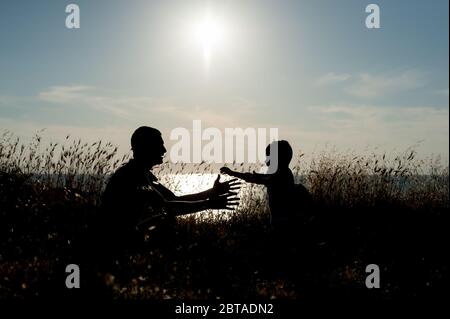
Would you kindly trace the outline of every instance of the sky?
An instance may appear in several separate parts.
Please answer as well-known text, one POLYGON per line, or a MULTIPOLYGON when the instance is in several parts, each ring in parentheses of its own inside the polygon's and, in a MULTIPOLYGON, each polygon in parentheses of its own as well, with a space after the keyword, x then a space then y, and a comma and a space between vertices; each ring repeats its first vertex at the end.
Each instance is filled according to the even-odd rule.
POLYGON ((137 126, 146 125, 160 129, 170 148, 170 131, 180 127, 191 129, 193 120, 201 120, 204 127, 231 128, 279 128, 279 138, 287 139, 295 148, 309 154, 331 146, 344 151, 360 151, 371 148, 389 152, 402 151, 414 145, 422 156, 440 155, 448 162, 449 124, 449 25, 447 0, 422 0, 264 1, 137 1, 100 0, 94 1, 35 1, 13 0, 0 3, 0 129, 7 129, 24 138, 43 128, 48 139, 60 141, 68 134, 89 141, 100 139, 111 141, 119 146, 121 152, 129 151, 129 136, 137 126), (366 29, 366 5, 375 3, 380 7, 381 29, 366 29), (72 2, 80 7, 80 29, 66 29, 66 6, 72 2), (206 20, 210 37, 206 41, 201 28, 206 20))

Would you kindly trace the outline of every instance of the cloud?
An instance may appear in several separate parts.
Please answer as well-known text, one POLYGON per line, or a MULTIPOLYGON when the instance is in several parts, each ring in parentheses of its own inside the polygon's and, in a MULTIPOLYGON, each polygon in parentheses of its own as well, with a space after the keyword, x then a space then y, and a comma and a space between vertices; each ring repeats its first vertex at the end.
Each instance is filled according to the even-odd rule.
POLYGON ((189 111, 183 111, 183 107, 170 99, 148 97, 146 96, 114 96, 109 92, 103 92, 97 88, 91 86, 79 85, 71 86, 53 86, 37 94, 37 99, 41 101, 48 102, 61 107, 74 107, 78 108, 82 107, 99 112, 111 115, 121 120, 136 121, 143 121, 150 118, 155 122, 165 122, 165 118, 178 118, 184 114, 189 114, 189 111))
POLYGON ((93 87, 82 85, 75 85, 71 86, 53 86, 37 94, 39 100, 56 104, 63 106, 72 106, 76 107, 85 106, 96 110, 106 112, 124 118, 130 118, 137 110, 141 110, 147 106, 150 106, 154 102, 151 98, 131 97, 119 97, 115 98, 99 94, 97 90, 93 87))
POLYGON ((53 86, 40 92, 37 96, 38 100, 51 103, 63 107, 78 107, 83 106, 100 112, 104 112, 122 119, 137 122, 151 117, 153 122, 157 122, 161 125, 165 125, 172 128, 181 125, 187 125, 194 120, 201 119, 204 124, 220 128, 239 126, 244 124, 251 119, 254 125, 256 124, 254 117, 258 110, 258 106, 251 101, 237 97, 231 98, 226 101, 221 101, 218 105, 189 104, 184 101, 178 101, 174 99, 166 99, 138 96, 108 96, 106 92, 102 92, 94 87, 82 85, 76 85, 72 86, 53 86), (233 112, 229 111, 231 108, 233 112))
POLYGON ((407 71, 400 74, 392 75, 374 75, 367 73, 362 73, 355 77, 356 80, 349 86, 345 88, 345 92, 353 96, 360 98, 365 98, 369 99, 381 97, 390 94, 418 88, 424 86, 424 80, 417 72, 411 71, 407 71))
POLYGON ((179 101, 167 99, 156 99, 148 97, 109 96, 94 87, 79 85, 74 86, 53 86, 42 91, 35 96, 29 109, 33 112, 38 112, 42 113, 39 120, 29 112, 27 116, 2 117, 0 112, 0 127, 11 131, 25 139, 29 139, 35 132, 45 128, 43 135, 50 140, 64 142, 64 137, 69 134, 84 141, 95 141, 99 139, 110 141, 119 146, 119 152, 124 153, 129 152, 129 138, 134 129, 142 125, 149 125, 160 129, 165 137, 168 149, 174 142, 169 140, 170 133, 174 128, 181 127, 192 130, 192 120, 201 120, 203 129, 210 127, 215 127, 221 130, 227 127, 240 127, 244 128, 253 126, 264 127, 269 126, 254 117, 260 109, 253 101, 237 97, 224 101, 220 101, 218 105, 208 105, 204 104, 192 105, 179 101), (54 120, 55 107, 63 110, 72 109, 67 114, 87 114, 91 117, 100 119, 94 124, 76 120, 71 116, 65 116, 63 123, 54 120), (111 114, 121 120, 107 122, 102 115, 111 114), (35 102, 47 102, 53 106, 42 108, 35 102), (84 108, 80 108, 82 104, 84 108))
POLYGON ((330 72, 320 77, 315 81, 315 85, 318 86, 323 86, 330 85, 347 81, 351 78, 351 75, 347 74, 337 74, 333 72, 330 72))
MULTIPOLYGON (((0 127, 8 129, 25 137, 30 136, 36 131, 45 127, 50 136, 63 137, 69 134, 85 139, 91 136, 95 139, 100 138, 112 141, 127 148, 129 143, 128 138, 135 128, 142 125, 148 125, 153 126, 161 130, 165 136, 169 136, 172 129, 179 127, 184 127, 191 131, 193 120, 202 120, 202 128, 216 127, 222 130, 227 127, 268 127, 267 123, 254 116, 260 111, 260 107, 250 100, 239 97, 234 97, 211 104, 202 102, 194 104, 186 101, 173 98, 156 98, 145 96, 128 96, 110 92, 86 85, 72 85, 66 86, 58 85, 43 89, 33 97, 27 99, 26 107, 19 108, 15 105, 12 112, 0 112, 0 127)), ((0 103, 17 100, 13 97, 0 96, 0 103)))
MULTIPOLYGON (((309 138, 308 144, 328 142, 341 148, 362 149, 367 146, 379 146, 385 150, 397 148, 404 149, 422 140, 424 141, 421 151, 427 155, 432 154, 442 154, 448 159, 449 125, 449 108, 419 107, 401 107, 394 105, 389 106, 344 104, 320 105, 307 107, 309 121, 316 124, 309 126, 307 122, 299 126, 303 135, 309 138)), ((305 140, 305 137, 298 136, 299 133, 295 133, 299 140, 305 140)))
MULTIPOLYGON (((192 126, 192 120, 201 120, 203 128, 216 127, 222 130, 227 127, 279 127, 280 137, 309 152, 317 145, 328 143, 342 148, 363 149, 368 145, 379 145, 384 149, 410 146, 420 140, 425 140, 423 153, 439 153, 448 158, 448 146, 449 132, 448 107, 434 108, 427 105, 411 107, 395 105, 386 106, 373 103, 359 104, 355 102, 312 105, 292 110, 287 109, 281 114, 275 114, 269 105, 261 104, 244 98, 232 97, 211 103, 199 101, 195 104, 184 100, 155 98, 142 96, 128 96, 113 94, 97 88, 83 85, 74 86, 54 86, 43 90, 32 99, 34 104, 28 104, 13 116, 5 112, 3 120, 0 113, 0 127, 10 129, 14 132, 30 136, 38 129, 47 128, 50 136, 63 137, 70 134, 87 140, 101 138, 118 144, 124 152, 129 150, 129 137, 135 128, 141 125, 152 125, 162 130, 168 144, 170 131, 177 127, 185 127, 190 130, 192 126), (87 123, 82 116, 77 122, 73 117, 79 113, 99 120, 87 123), (60 108, 64 111, 72 107, 71 112, 60 112, 64 117, 54 117, 55 108, 60 108), (119 120, 107 121, 103 119, 108 113, 119 120), (42 101, 52 106, 41 107, 42 101), (31 112, 39 112, 39 119, 31 112), (79 109, 80 103, 85 108, 79 109)), ((351 76, 347 81, 353 81, 355 76, 351 76)))
POLYGON ((81 85, 74 85, 72 86, 53 86, 44 91, 38 93, 38 98, 41 100, 56 103, 67 103, 79 100, 81 97, 85 96, 86 92, 92 89, 92 87, 81 85))

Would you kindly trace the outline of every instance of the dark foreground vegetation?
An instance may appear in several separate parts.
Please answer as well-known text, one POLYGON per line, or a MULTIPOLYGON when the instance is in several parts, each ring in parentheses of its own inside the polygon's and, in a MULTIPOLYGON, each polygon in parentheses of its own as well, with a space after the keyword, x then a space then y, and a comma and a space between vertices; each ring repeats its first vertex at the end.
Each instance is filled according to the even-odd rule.
MULTIPOLYGON (((241 205, 237 211, 227 216, 207 213, 178 220, 173 233, 149 234, 143 244, 121 260, 110 273, 103 275, 106 288, 105 296, 122 299, 151 299, 174 298, 203 299, 236 299, 275 298, 294 299, 329 296, 357 298, 395 299, 405 297, 427 297, 437 295, 443 290, 449 269, 445 261, 448 253, 446 239, 449 199, 448 186, 449 182, 448 167, 442 167, 438 159, 417 160, 413 149, 396 156, 380 154, 361 156, 345 155, 329 152, 318 155, 308 163, 303 163, 300 156, 295 170, 313 195, 314 205, 305 224, 292 226, 293 236, 274 233, 268 225, 268 212, 260 188, 247 186, 243 191, 241 205), (381 288, 369 290, 365 285, 367 264, 377 264, 381 271, 381 288)), ((23 299, 39 296, 61 297, 64 292, 65 266, 69 263, 80 263, 83 253, 90 245, 86 238, 98 213, 100 196, 107 177, 125 158, 117 158, 114 146, 100 142, 89 144, 67 138, 65 145, 49 143, 45 146, 37 135, 31 143, 24 144, 6 131, 0 138, 0 299, 23 299)), ((166 173, 188 173, 165 164, 156 173, 162 176, 166 173)), ((208 165, 197 166, 197 172, 208 172, 208 165)))

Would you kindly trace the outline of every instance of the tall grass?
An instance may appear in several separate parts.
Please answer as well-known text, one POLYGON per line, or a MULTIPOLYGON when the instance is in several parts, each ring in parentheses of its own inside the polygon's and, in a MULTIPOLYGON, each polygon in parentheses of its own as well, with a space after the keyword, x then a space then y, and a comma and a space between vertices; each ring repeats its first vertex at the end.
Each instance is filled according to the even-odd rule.
POLYGON ((353 154, 343 154, 335 152, 324 152, 312 159, 308 167, 297 163, 293 170, 298 174, 306 176, 306 184, 316 200, 326 206, 339 207, 372 207, 380 204, 389 205, 404 205, 415 209, 448 206, 449 182, 448 166, 443 166, 440 157, 416 160, 417 153, 410 148, 404 152, 394 155, 381 154, 375 153, 364 156, 353 154))
MULTIPOLYGON (((440 157, 416 160, 417 153, 412 149, 393 156, 374 153, 370 155, 344 154, 333 151, 320 153, 309 162, 302 161, 303 154, 299 155, 293 166, 293 171, 308 188, 315 200, 325 205, 349 207, 356 206, 372 206, 381 202, 400 203, 415 208, 448 205, 449 181, 449 173, 448 166, 443 166, 440 157)), ((79 139, 71 139, 69 135, 65 137, 65 144, 51 142, 43 144, 38 132, 28 144, 21 143, 20 139, 7 130, 0 137, 0 173, 31 182, 35 188, 66 188, 92 194, 101 194, 111 173, 130 158, 130 154, 118 155, 116 146, 109 142, 84 143, 79 139)), ((209 174, 216 174, 211 165, 204 162, 197 164, 171 164, 166 162, 154 169, 154 173, 161 178, 163 183, 175 191, 179 191, 181 180, 172 178, 178 174, 188 175, 209 174)), ((248 200, 259 198, 261 188, 247 185, 248 200)), ((253 203, 242 203, 246 210, 259 211, 264 203, 259 202, 253 203)), ((243 170, 243 165, 235 165, 234 169, 243 170)))

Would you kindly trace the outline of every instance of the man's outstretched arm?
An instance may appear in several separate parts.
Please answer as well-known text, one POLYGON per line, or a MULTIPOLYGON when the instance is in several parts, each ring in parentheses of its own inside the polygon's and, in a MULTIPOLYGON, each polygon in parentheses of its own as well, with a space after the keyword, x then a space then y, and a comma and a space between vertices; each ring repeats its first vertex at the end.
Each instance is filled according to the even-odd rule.
MULTIPOLYGON (((238 204, 240 198, 237 198, 235 193, 231 193, 219 194, 212 192, 208 198, 204 199, 188 199, 181 197, 170 198, 166 198, 162 193, 155 189, 156 194, 160 197, 164 208, 173 215, 177 216, 182 215, 189 214, 197 212, 208 209, 226 209, 231 210, 235 208, 238 204)), ((199 194, 193 194, 192 197, 194 197, 199 194)))
POLYGON ((212 197, 207 199, 194 201, 190 200, 166 199, 160 192, 156 191, 157 194, 161 197, 162 203, 164 208, 159 215, 153 215, 139 221, 137 228, 144 228, 152 224, 157 220, 163 218, 168 215, 173 217, 190 214, 209 209, 234 210, 239 203, 239 198, 237 198, 235 194, 224 194, 212 197))
POLYGON ((241 183, 236 179, 228 180, 230 181, 220 182, 220 175, 218 175, 214 183, 213 187, 205 191, 198 193, 179 196, 176 197, 176 200, 181 201, 192 201, 205 200, 215 196, 228 194, 231 195, 236 194, 240 187, 241 183))

